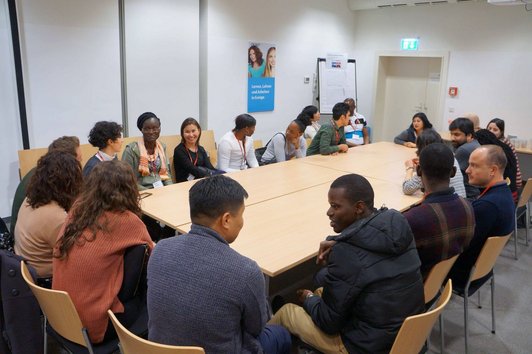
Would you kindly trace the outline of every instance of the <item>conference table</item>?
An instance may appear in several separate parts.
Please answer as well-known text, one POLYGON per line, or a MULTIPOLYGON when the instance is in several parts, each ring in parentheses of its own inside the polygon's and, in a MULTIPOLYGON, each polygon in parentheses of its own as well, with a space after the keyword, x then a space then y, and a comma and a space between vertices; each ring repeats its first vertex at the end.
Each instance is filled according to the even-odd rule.
MULTIPOLYGON (((381 142, 352 148, 346 153, 330 156, 318 155, 226 174, 237 181, 247 190, 249 197, 245 202, 244 225, 238 237, 231 245, 236 251, 256 261, 268 280, 289 270, 317 255, 319 243, 328 235, 334 234, 326 213, 329 206, 327 196, 330 185, 335 179, 348 173, 355 173, 365 176, 371 184, 375 194, 375 207, 384 206, 402 211, 421 200, 421 192, 409 197, 401 192, 405 173, 404 161, 415 157, 415 150, 391 143, 381 142)), ((189 232, 191 224, 188 203, 188 190, 197 181, 190 181, 148 191, 149 195, 142 199, 141 204, 143 212, 182 233, 189 232)))

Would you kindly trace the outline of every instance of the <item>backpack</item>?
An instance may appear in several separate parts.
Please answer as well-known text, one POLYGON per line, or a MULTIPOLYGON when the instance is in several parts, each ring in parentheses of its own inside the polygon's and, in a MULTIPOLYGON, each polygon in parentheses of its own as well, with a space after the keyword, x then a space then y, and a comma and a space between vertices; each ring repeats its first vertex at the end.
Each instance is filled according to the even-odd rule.
POLYGON ((276 135, 281 134, 285 140, 286 143, 286 138, 284 134, 282 133, 276 133, 267 143, 264 147, 259 148, 255 149, 255 154, 260 167, 261 166, 271 164, 277 162, 275 156, 273 157, 269 160, 262 162, 262 157, 271 141, 276 135))

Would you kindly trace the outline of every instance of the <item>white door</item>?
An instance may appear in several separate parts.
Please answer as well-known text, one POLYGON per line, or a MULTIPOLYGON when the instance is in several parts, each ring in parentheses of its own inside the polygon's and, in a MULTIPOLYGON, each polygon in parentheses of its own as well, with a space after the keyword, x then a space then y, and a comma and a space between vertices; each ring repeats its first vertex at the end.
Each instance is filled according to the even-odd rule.
POLYGON ((393 138, 410 125, 413 115, 418 112, 424 112, 436 130, 440 130, 440 124, 441 119, 438 115, 440 103, 441 82, 440 78, 442 59, 433 57, 401 57, 388 56, 380 57, 375 111, 375 129, 373 135, 375 141, 393 141, 393 138))

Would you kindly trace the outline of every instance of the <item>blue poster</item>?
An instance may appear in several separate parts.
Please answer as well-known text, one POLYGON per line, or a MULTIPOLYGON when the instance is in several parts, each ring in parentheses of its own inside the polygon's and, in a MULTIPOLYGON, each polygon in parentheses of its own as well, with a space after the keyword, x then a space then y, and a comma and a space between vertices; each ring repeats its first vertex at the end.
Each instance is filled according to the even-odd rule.
POLYGON ((274 111, 275 84, 276 56, 276 49, 275 45, 262 43, 250 43, 248 50, 248 112, 274 111))

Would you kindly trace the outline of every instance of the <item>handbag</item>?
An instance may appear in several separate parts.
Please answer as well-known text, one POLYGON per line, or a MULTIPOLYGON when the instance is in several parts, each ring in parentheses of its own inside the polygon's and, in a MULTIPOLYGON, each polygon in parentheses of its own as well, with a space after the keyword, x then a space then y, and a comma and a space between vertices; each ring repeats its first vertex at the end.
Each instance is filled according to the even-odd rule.
POLYGON ((8 228, 7 227, 7 226, 2 218, 0 218, 0 248, 9 252, 14 253, 14 238, 13 234, 10 233, 8 228))
POLYGON ((268 160, 264 161, 263 162, 262 157, 267 149, 267 148, 271 141, 276 135, 281 134, 285 140, 285 144, 286 142, 286 138, 284 134, 282 133, 276 133, 267 143, 264 147, 259 148, 255 149, 255 154, 260 167, 261 166, 271 164, 277 162, 275 156, 268 160))

